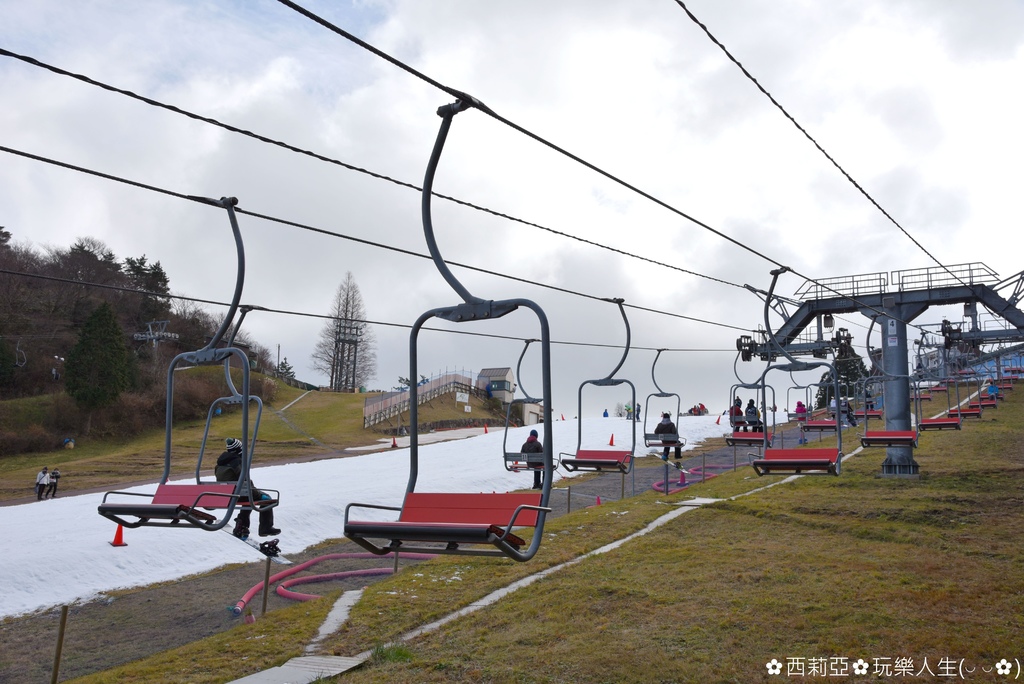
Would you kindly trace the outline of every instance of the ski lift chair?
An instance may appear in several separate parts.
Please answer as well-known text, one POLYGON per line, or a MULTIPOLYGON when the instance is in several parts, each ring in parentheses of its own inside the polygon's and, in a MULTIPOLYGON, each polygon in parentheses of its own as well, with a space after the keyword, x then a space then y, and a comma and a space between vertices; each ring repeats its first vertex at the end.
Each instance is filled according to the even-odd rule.
MULTIPOLYGON (((633 456, 636 450, 636 430, 632 420, 630 425, 631 443, 629 449, 599 449, 583 448, 582 419, 578 423, 578 436, 576 450, 573 454, 565 453, 560 454, 561 465, 570 472, 581 471, 603 472, 608 471, 618 472, 624 475, 631 472, 633 464, 633 456)), ((624 384, 630 388, 630 399, 632 407, 636 405, 636 392, 634 384, 628 380, 613 377, 623 364, 629 352, 630 340, 630 326, 624 310, 622 299, 605 300, 617 304, 624 322, 626 331, 626 342, 623 354, 617 366, 604 378, 584 381, 580 386, 578 392, 579 415, 583 416, 583 390, 589 385, 600 387, 612 387, 624 384)))
MULTIPOLYGON (((345 505, 344 536, 375 555, 396 554, 404 551, 460 555, 502 556, 518 561, 527 561, 534 557, 540 546, 549 505, 553 466, 551 429, 544 431, 544 475, 542 491, 527 493, 422 492, 416 489, 420 464, 417 387, 411 385, 410 390, 410 448, 409 476, 402 506, 352 503, 345 505), (533 527, 532 539, 524 539, 517 528, 533 527), (362 517, 354 516, 357 509, 362 517)), ((469 107, 485 107, 480 102, 466 96, 453 104, 442 106, 437 112, 442 121, 427 168, 421 197, 423 232, 433 261, 440 274, 463 300, 461 304, 431 310, 421 315, 412 328, 410 335, 410 378, 417 377, 417 342, 420 329, 430 319, 439 318, 455 323, 489 320, 502 317, 522 307, 530 309, 536 314, 541 333, 542 380, 544 424, 551 426, 551 382, 550 335, 546 315, 538 305, 526 299, 486 300, 473 296, 455 277, 441 256, 434 235, 431 213, 432 187, 437 166, 454 116, 469 107)))
POLYGON ((99 514, 125 527, 168 526, 181 529, 194 528, 212 531, 221 529, 229 522, 236 508, 248 507, 258 511, 277 506, 280 496, 276 490, 260 489, 270 498, 250 501, 252 488, 249 475, 262 405, 261 399, 250 394, 249 358, 241 349, 231 346, 236 332, 250 307, 242 307, 242 313, 226 347, 219 347, 224 335, 230 328, 237 312, 244 282, 244 249, 234 210, 237 200, 232 197, 218 200, 202 199, 205 203, 224 208, 227 212, 236 246, 237 270, 235 290, 230 307, 218 330, 207 345, 200 350, 178 354, 170 363, 167 378, 164 472, 153 494, 124 491, 107 491, 98 507, 99 514), (170 483, 175 370, 182 364, 205 365, 223 362, 230 395, 213 401, 208 414, 206 430, 194 473, 194 483, 170 483), (200 474, 203 454, 215 408, 221 404, 241 404, 241 439, 243 447, 242 467, 235 483, 203 481, 200 474), (231 358, 238 358, 242 377, 242 391, 236 390, 230 375, 231 358), (252 402, 257 404, 257 416, 250 435, 248 406, 252 402))
POLYGON ((660 355, 665 349, 658 349, 652 366, 652 381, 657 391, 648 395, 645 401, 645 420, 644 443, 647 448, 655 447, 682 448, 686 443, 685 438, 680 438, 678 421, 681 414, 681 398, 678 394, 664 391, 658 385, 655 374, 655 368, 660 355), (652 399, 666 399, 670 400, 675 397, 674 410, 669 414, 675 417, 676 433, 656 433, 653 429, 648 432, 647 427, 653 414, 655 418, 655 428, 663 412, 659 410, 652 413, 652 399))

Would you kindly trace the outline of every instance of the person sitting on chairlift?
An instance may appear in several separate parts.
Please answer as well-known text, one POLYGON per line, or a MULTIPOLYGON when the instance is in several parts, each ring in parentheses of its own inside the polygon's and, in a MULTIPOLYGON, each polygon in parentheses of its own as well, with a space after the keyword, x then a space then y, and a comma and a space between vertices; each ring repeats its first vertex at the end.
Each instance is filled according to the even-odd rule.
MULTIPOLYGON (((215 470, 216 479, 220 482, 237 482, 241 474, 243 451, 242 443, 237 439, 229 437, 226 441, 226 450, 219 456, 215 470)), ((274 512, 272 508, 259 510, 259 536, 263 537, 280 534, 281 530, 274 526, 274 512)), ((235 519, 235 526, 232 532, 235 536, 244 539, 248 537, 252 511, 250 507, 239 507, 239 512, 235 519)), ((243 496, 239 501, 258 501, 268 497, 253 486, 250 480, 251 493, 248 498, 243 496)))
POLYGON ((848 422, 850 426, 857 427, 857 423, 850 406, 848 399, 842 398, 840 407, 842 422, 846 423, 848 422))
MULTIPOLYGON (((538 431, 532 428, 526 441, 521 448, 521 453, 543 453, 544 448, 539 439, 538 431)), ((530 464, 534 471, 534 476, 533 489, 542 489, 542 478, 543 464, 530 464)))
MULTIPOLYGON (((760 414, 755 404, 754 399, 750 399, 745 410, 744 418, 747 424, 751 426, 751 431, 756 432, 761 432, 763 431, 760 419, 760 414)), ((746 427, 744 427, 744 432, 746 432, 746 427)))
POLYGON ((658 425, 655 427, 654 434, 658 434, 671 435, 677 438, 675 441, 667 441, 663 440, 664 448, 662 459, 667 461, 670 449, 674 443, 675 452, 674 459, 679 460, 681 457, 681 446, 678 440, 678 433, 669 413, 662 413, 662 418, 658 425))
POLYGON ((988 384, 987 391, 988 399, 995 401, 998 397, 999 389, 996 383, 995 379, 990 379, 988 384))
POLYGON ((737 427, 741 427, 743 432, 747 431, 744 421, 744 413, 741 399, 737 396, 732 407, 729 409, 730 422, 735 432, 737 427))

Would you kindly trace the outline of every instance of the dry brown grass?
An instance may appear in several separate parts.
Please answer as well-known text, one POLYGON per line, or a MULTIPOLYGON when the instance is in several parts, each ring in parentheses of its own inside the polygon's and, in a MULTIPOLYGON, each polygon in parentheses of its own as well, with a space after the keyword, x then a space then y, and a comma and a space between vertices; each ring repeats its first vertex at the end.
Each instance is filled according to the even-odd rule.
MULTIPOLYGON (((992 671, 997 660, 1020 658, 1020 634, 1024 633, 1024 553, 1018 544, 1024 524, 1024 396, 1012 398, 960 432, 925 433, 916 456, 924 475, 917 481, 878 478, 885 450, 867 450, 845 462, 842 477, 808 477, 760 490, 780 477, 758 478, 746 470, 726 474, 672 498, 749 494, 691 511, 611 552, 589 557, 446 626, 406 643, 408 660, 380 658, 338 679, 347 682, 737 682, 794 680, 787 665, 823 663, 831 671, 845 663, 847 681, 908 681, 926 665, 937 674, 945 658, 973 669, 969 681, 1003 681, 992 671), (876 663, 895 666, 900 658, 910 659, 911 674, 877 676, 876 663), (769 677, 765 664, 774 658, 783 663, 783 677, 769 677), (866 660, 870 672, 861 678, 849 676, 857 659, 866 660)), ((527 564, 467 557, 444 557, 409 568, 370 587, 346 624, 326 645, 331 652, 346 656, 397 641, 410 629, 447 614, 520 577, 566 561, 637 530, 667 511, 666 497, 650 492, 634 498, 578 511, 548 522, 540 554, 527 564)), ((174 660, 146 661, 120 671, 133 676, 145 671, 147 681, 179 681, 180 664, 207 657, 211 645, 202 642, 174 653, 174 660)), ((226 681, 243 673, 230 669, 231 658, 208 658, 223 670, 209 681, 226 681)), ((306 623, 285 629, 301 634, 315 630, 315 616, 306 623)), ((290 642, 280 644, 279 661, 295 651, 290 642)), ((240 637, 216 642, 231 653, 240 637)))

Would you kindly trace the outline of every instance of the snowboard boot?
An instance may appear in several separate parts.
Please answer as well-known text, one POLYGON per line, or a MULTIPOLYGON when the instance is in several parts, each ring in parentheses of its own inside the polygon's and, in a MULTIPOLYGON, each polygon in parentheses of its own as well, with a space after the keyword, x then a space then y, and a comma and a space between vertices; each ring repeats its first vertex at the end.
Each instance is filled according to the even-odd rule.
POLYGON ((274 526, 273 510, 270 510, 260 512, 259 536, 264 537, 266 536, 279 535, 282 531, 274 526))
POLYGON ((248 538, 250 532, 249 528, 245 526, 241 523, 236 521, 235 525, 232 531, 232 534, 237 537, 244 540, 248 538))

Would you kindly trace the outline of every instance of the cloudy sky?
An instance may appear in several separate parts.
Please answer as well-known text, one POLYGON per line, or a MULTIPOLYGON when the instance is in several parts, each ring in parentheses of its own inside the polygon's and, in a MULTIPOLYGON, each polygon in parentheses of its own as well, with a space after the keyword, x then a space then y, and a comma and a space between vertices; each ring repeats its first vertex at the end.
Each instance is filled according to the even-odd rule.
MULTIPOLYGON (((722 411, 734 382, 735 338, 763 321, 760 300, 741 286, 767 288, 776 262, 814 279, 935 266, 935 262, 863 196, 728 59, 674 0, 472 2, 411 0, 340 2, 308 0, 302 6, 446 86, 473 94, 501 116, 660 201, 655 202, 477 110, 456 116, 434 190, 521 220, 513 221, 443 200, 434 200, 437 239, 444 258, 515 279, 457 268, 453 272, 474 295, 489 299, 524 297, 539 302, 552 324, 555 346, 555 413, 576 414, 579 383, 608 375, 621 357, 624 329, 616 307, 593 298, 625 298, 635 346, 618 376, 632 379, 642 400, 650 391, 654 349, 667 348, 656 368, 661 388, 722 411)), ((1024 5, 1019 0, 687 1, 686 6, 819 143, 926 250, 943 264, 984 263, 1003 278, 1020 272, 1018 206, 1024 154, 1024 5)), ((452 97, 274 0, 0 1, 0 48, 405 183, 420 185, 439 122, 434 110, 452 97)), ((0 57, 0 145, 181 194, 237 197, 243 210, 425 255, 417 191, 229 131, 6 57, 0 57)), ((141 255, 162 262, 176 294, 227 302, 234 282, 233 246, 223 211, 4 152, 0 169, 0 221, 20 243, 65 248, 83 235, 101 239, 121 258, 141 255)), ((326 314, 338 285, 350 270, 363 293, 368 318, 398 326, 376 326, 379 388, 389 388, 408 372, 408 328, 423 311, 460 302, 428 260, 276 222, 241 216, 248 266, 243 303, 297 312, 326 314)), ((421 373, 515 365, 522 345, 512 340, 424 332, 419 353, 421 373)), ((324 382, 307 363, 322 319, 254 313, 246 320, 251 336, 289 360, 303 380, 324 382)), ((499 321, 461 328, 517 338, 538 336, 532 315, 520 311, 499 321)), ((630 398, 621 389, 586 392, 586 411, 630 398)), ((856 316, 842 322, 862 346, 867 320, 856 316)), ((935 309, 918 321, 959 320, 963 312, 935 309)), ((779 293, 791 296, 805 280, 792 274, 781 280, 779 293)), ((537 395, 536 356, 531 352, 524 384, 537 395)), ((761 371, 748 363, 739 372, 749 382, 761 371)))

